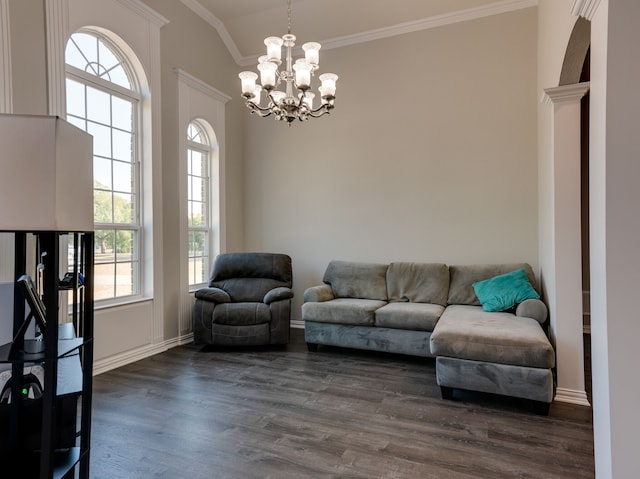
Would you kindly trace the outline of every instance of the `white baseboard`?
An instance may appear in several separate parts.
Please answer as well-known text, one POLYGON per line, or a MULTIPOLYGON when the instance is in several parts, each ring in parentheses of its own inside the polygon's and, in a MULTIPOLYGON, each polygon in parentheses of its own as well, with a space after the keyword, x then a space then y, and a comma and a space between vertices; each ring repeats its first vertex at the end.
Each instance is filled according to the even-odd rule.
POLYGON ((573 404, 590 407, 591 405, 588 400, 587 395, 585 391, 574 390, 561 388, 557 388, 556 393, 554 400, 555 401, 573 404))
POLYGON ((140 360, 165 351, 177 345, 177 339, 172 340, 161 343, 149 345, 102 359, 94 362, 93 373, 94 376, 140 360))
POLYGON ((300 329, 304 329, 304 321, 302 320, 291 320, 290 322, 290 326, 291 328, 300 329))

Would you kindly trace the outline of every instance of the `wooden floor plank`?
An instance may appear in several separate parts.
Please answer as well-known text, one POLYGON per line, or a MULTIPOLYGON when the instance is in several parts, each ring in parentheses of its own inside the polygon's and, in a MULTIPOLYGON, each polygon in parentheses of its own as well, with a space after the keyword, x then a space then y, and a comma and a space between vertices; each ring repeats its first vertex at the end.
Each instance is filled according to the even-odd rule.
POLYGON ((458 391, 453 401, 442 400, 435 379, 434 359, 322 347, 315 353, 307 352, 301 330, 293 330, 291 343, 285 347, 207 349, 188 344, 95 377, 94 388, 91 462, 91 477, 96 479, 141 478, 237 478, 241 479, 288 478, 482 479, 487 478, 594 478, 593 433, 590 408, 553 403, 548 417, 535 415, 529 403, 512 398, 458 391))

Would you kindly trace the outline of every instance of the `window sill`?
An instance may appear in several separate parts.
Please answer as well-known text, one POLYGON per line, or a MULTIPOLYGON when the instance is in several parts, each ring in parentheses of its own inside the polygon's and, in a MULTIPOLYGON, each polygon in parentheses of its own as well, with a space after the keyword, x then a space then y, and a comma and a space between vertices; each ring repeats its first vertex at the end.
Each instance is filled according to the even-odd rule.
POLYGON ((106 304, 102 304, 94 303, 94 310, 96 311, 110 309, 125 306, 153 301, 153 297, 141 297, 137 298, 133 298, 128 300, 106 304))

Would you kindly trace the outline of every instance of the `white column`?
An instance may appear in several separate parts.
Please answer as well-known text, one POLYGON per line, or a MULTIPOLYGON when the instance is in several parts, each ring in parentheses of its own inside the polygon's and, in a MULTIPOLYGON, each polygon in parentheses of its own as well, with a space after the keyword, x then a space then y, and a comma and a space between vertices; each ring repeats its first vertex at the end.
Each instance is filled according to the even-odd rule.
POLYGON ((553 106, 553 140, 552 201, 553 271, 545 273, 555 279, 547 285, 547 300, 549 304, 551 338, 556 350, 557 372, 557 386, 555 400, 588 406, 584 374, 582 283, 581 246, 581 99, 589 89, 589 82, 545 89, 545 100, 553 106))

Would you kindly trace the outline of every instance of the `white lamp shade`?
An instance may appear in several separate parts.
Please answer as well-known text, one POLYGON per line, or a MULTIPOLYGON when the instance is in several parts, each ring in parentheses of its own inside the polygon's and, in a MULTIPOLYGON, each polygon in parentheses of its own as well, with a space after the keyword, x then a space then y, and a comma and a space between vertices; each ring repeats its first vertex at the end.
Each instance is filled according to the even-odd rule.
POLYGON ((310 87, 311 79, 311 75, 312 65, 308 63, 304 59, 300 59, 296 61, 293 67, 295 74, 296 87, 303 89, 310 87))
POLYGON ((314 42, 309 42, 302 45, 302 48, 305 53, 305 60, 313 66, 318 66, 319 62, 319 51, 321 47, 321 44, 314 42))
POLYGON ((336 82, 338 79, 338 75, 331 73, 326 73, 319 76, 319 79, 322 83, 321 88, 322 96, 327 96, 331 97, 335 96, 336 88, 336 82))
POLYGON ((258 65, 258 69, 260 72, 260 77, 263 88, 267 89, 274 88, 276 84, 276 75, 277 65, 271 62, 264 62, 258 65))
POLYGON ((1 114, 0 119, 0 214, 0 230, 49 231, 90 231, 94 230, 93 211, 93 140, 92 136, 56 116, 20 115, 1 114))
POLYGON ((283 39, 279 37, 272 36, 265 39, 264 42, 267 48, 267 57, 269 61, 273 61, 277 62, 281 61, 281 48, 283 44, 283 39))
POLYGON ((259 76, 254 72, 248 71, 244 71, 238 74, 241 81, 242 94, 246 95, 254 92, 256 85, 256 80, 259 76))

